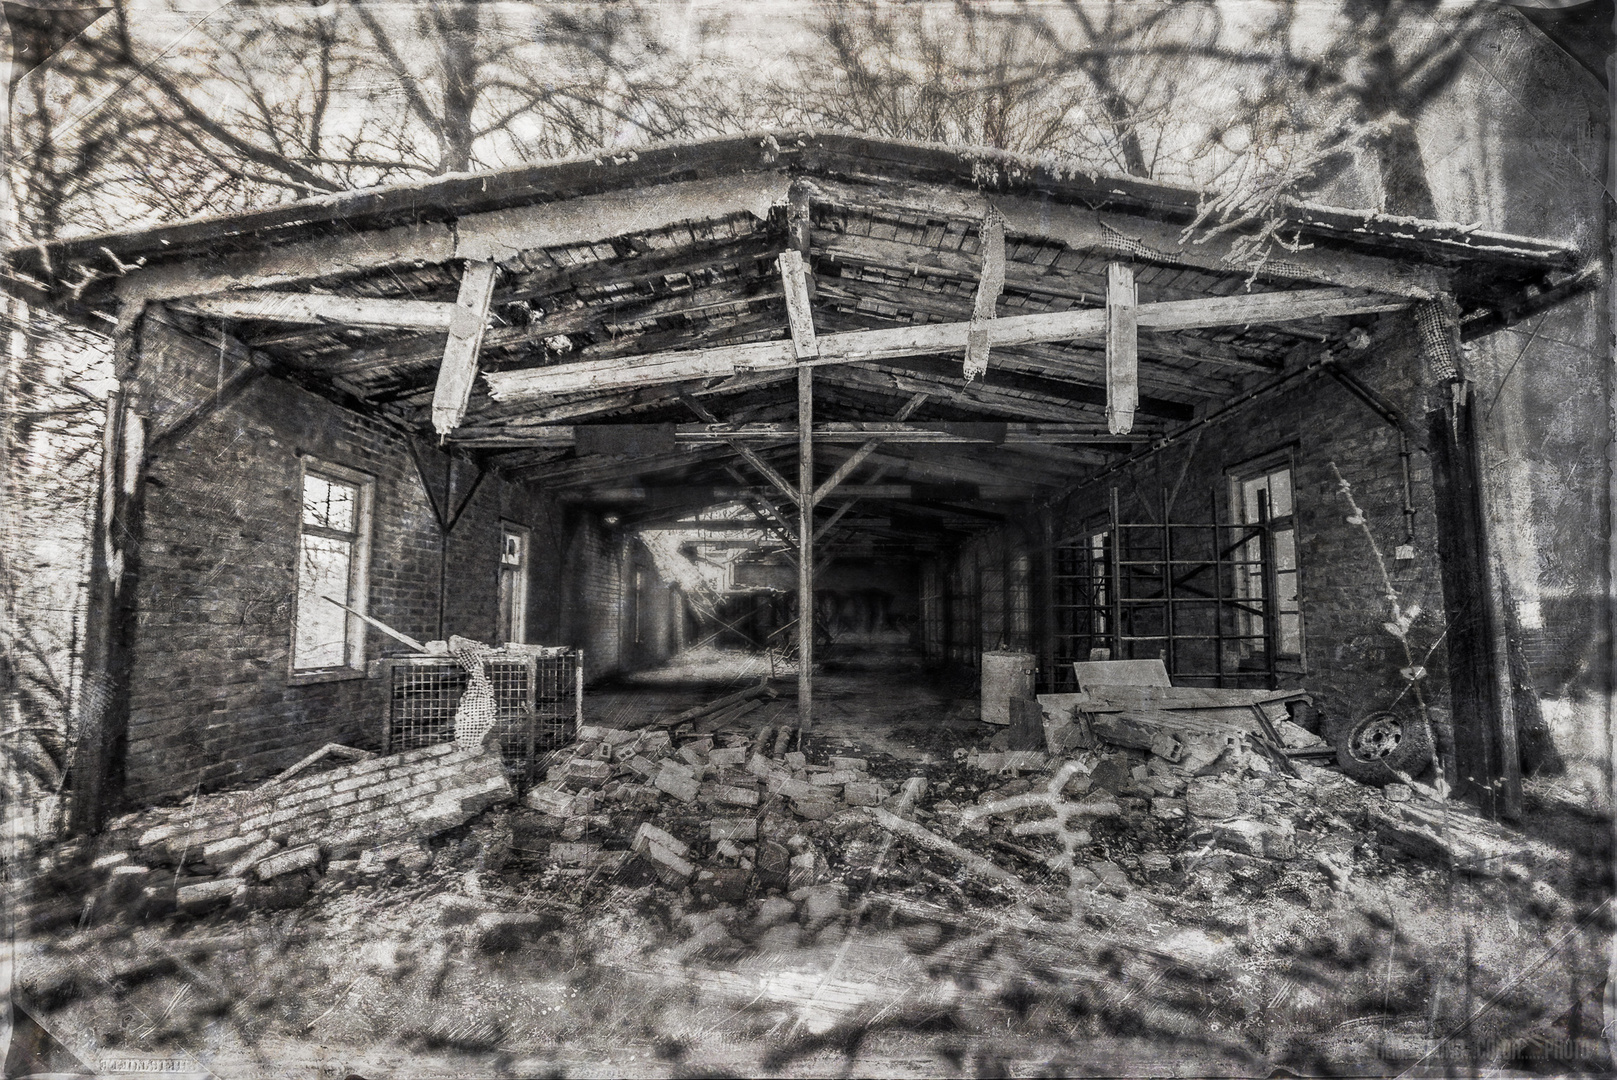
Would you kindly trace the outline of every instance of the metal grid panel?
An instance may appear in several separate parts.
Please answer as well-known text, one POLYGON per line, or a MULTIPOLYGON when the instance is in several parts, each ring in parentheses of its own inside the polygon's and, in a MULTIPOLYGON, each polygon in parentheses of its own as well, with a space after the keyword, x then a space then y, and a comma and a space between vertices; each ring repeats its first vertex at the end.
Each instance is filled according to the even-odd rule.
MULTIPOLYGON (((554 656, 515 655, 491 657, 484 662, 496 700, 496 731, 507 766, 530 772, 536 751, 556 748, 573 738, 578 710, 579 653, 569 652, 554 656)), ((389 708, 383 742, 388 753, 400 752, 453 740, 455 714, 468 683, 467 673, 453 660, 437 657, 404 657, 390 660, 389 708)))

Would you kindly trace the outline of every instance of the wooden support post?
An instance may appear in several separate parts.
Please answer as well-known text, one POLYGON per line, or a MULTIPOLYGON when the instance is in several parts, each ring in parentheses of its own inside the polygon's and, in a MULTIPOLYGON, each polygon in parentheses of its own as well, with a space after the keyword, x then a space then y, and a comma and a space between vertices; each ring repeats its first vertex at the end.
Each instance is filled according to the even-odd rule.
POLYGON ((1494 816, 1517 817, 1521 808, 1520 769, 1507 651, 1500 611, 1499 580, 1491 557, 1478 438, 1470 384, 1461 378, 1449 384, 1450 400, 1427 416, 1435 495, 1437 535, 1446 616, 1455 764, 1455 793, 1476 797, 1483 811, 1494 816))
POLYGON ((1108 283, 1106 315, 1106 414, 1111 434, 1124 434, 1130 432, 1139 400, 1137 313, 1136 293, 1132 266, 1121 261, 1108 264, 1108 283))
POLYGON ((77 836, 99 831, 120 796, 128 724, 130 640, 137 612, 135 591, 146 457, 146 420, 134 411, 129 392, 138 358, 139 315, 120 320, 115 345, 120 383, 108 394, 87 601, 87 614, 81 663, 85 678, 76 716, 77 740, 70 759, 71 785, 67 816, 68 829, 77 836))
POLYGON ((480 349, 487 324, 494 283, 497 275, 497 263, 490 261, 467 261, 461 280, 459 294, 450 319, 448 340, 440 367, 432 407, 433 425, 441 438, 458 427, 465 414, 477 372, 480 349))
POLYGON ((986 373, 989 355, 989 341, 986 323, 996 318, 997 302, 1005 283, 1006 263, 1004 237, 1004 218, 995 208, 989 207, 979 230, 981 266, 973 313, 969 326, 963 368, 964 378, 968 383, 986 373))
POLYGON ((814 491, 812 422, 813 416, 813 369, 805 364, 798 368, 799 488, 806 495, 799 500, 798 549, 799 649, 798 712, 799 744, 812 725, 812 673, 814 638, 814 537, 813 504, 807 493, 814 491))

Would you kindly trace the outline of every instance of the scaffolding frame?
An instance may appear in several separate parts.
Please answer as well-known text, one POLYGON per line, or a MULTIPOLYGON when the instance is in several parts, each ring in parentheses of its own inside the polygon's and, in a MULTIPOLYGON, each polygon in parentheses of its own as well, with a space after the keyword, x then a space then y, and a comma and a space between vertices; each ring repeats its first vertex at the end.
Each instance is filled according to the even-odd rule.
POLYGON ((1079 534, 1051 540, 1047 558, 1049 615, 1044 646, 1046 688, 1057 692, 1076 689, 1070 663, 1090 659, 1094 649, 1105 649, 1111 659, 1161 659, 1176 681, 1189 685, 1278 687, 1278 595, 1272 529, 1264 506, 1256 523, 1225 522, 1220 489, 1212 489, 1208 521, 1174 521, 1170 515, 1172 497, 1163 488, 1158 521, 1123 521, 1117 487, 1111 488, 1106 515, 1079 534), (1261 574, 1261 595, 1242 595, 1237 583, 1239 575, 1256 567, 1261 574), (1186 667, 1202 656, 1211 660, 1206 666, 1186 667), (1256 540, 1256 558, 1244 557, 1256 540), (1244 624, 1256 624, 1258 632, 1247 632, 1244 624))

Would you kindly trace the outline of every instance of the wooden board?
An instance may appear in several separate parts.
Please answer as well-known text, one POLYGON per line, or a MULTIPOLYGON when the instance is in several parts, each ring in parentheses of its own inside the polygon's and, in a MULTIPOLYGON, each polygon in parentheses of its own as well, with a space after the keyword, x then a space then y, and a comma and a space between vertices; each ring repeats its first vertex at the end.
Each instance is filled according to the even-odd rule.
POLYGON ((1131 686, 1136 687, 1172 687, 1163 660, 1150 660, 1120 660, 1077 662, 1073 664, 1075 674, 1080 690, 1088 691, 1095 687, 1131 686))

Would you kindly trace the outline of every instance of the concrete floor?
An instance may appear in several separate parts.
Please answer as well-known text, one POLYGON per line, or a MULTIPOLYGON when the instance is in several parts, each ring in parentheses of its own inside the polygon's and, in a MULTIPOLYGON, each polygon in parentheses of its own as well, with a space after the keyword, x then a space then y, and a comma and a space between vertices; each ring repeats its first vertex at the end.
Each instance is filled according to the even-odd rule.
MULTIPOLYGON (((959 679, 945 680, 925 670, 916 651, 894 643, 839 644, 827 650, 814 677, 812 735, 832 745, 928 764, 936 760, 940 747, 991 736, 994 730, 977 722, 977 701, 970 684, 959 679)), ((764 655, 707 648, 688 651, 660 667, 626 676, 586 692, 585 715, 589 722, 615 726, 637 725, 649 714, 663 718, 740 689, 768 676, 779 697, 744 718, 743 725, 754 731, 764 725, 797 724, 796 668, 772 668, 764 655)))

